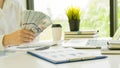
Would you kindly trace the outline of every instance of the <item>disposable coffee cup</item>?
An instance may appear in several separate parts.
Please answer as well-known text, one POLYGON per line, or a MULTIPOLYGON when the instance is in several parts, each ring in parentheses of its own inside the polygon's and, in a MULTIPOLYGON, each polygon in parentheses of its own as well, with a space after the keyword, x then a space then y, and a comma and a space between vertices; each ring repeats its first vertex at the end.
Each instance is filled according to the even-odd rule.
POLYGON ((61 40, 62 30, 62 26, 59 24, 52 24, 52 34, 53 40, 56 44, 57 43, 61 40))

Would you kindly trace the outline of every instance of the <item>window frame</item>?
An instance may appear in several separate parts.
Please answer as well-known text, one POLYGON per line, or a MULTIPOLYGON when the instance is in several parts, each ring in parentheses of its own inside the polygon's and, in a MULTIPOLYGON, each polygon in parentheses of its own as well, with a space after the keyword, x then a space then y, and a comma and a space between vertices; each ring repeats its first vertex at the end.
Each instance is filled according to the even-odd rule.
POLYGON ((118 27, 117 24, 118 23, 117 16, 117 0, 110 0, 110 35, 112 38, 114 34, 118 27))
POLYGON ((34 0, 26 0, 27 5, 26 3, 26 5, 28 10, 34 10, 34 0))

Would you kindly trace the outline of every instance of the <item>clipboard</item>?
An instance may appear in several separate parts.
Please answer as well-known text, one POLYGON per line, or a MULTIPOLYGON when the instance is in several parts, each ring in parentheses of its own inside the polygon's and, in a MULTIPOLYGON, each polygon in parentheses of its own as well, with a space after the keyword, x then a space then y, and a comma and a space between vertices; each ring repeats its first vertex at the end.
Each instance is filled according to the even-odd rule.
POLYGON ((61 48, 63 49, 59 49, 49 50, 51 49, 40 51, 28 51, 27 53, 31 55, 40 59, 42 59, 46 61, 50 62, 54 64, 59 64, 73 62, 82 61, 91 60, 102 59, 108 57, 103 55, 97 54, 90 53, 92 54, 88 53, 85 53, 85 52, 70 48, 61 48))

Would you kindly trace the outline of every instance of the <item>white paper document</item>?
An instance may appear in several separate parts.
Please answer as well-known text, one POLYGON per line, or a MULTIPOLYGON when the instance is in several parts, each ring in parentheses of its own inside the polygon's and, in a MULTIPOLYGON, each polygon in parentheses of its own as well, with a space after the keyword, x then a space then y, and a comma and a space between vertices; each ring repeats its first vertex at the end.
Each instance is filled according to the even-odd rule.
POLYGON ((78 48, 82 48, 95 49, 93 48, 97 49, 100 49, 102 47, 107 46, 107 40, 103 40, 91 39, 72 39, 70 40, 66 43, 61 46, 65 47, 69 47, 78 48))

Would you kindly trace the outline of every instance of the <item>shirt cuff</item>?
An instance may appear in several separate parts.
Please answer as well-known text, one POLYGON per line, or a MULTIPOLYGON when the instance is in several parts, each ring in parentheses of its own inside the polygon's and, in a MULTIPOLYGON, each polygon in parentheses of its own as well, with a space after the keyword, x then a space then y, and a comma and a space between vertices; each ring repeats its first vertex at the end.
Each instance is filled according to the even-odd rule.
POLYGON ((3 39, 4 35, 0 35, 0 51, 3 51, 4 49, 3 43, 3 39))

